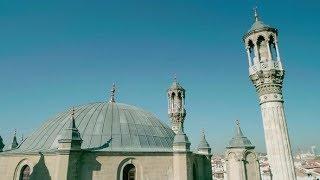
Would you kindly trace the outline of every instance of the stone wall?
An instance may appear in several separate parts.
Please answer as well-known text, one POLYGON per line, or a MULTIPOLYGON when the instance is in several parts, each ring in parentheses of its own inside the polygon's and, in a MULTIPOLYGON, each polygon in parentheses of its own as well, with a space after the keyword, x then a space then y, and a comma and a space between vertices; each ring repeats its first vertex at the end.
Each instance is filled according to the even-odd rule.
MULTIPOLYGON (((136 169, 137 179, 142 180, 174 180, 173 175, 173 152, 167 152, 139 153, 109 152, 82 152, 78 159, 71 155, 69 161, 69 167, 64 171, 68 171, 68 177, 72 169, 73 179, 86 180, 117 180, 122 179, 122 173, 123 167, 127 164, 133 164, 136 169)), ((31 180, 35 180, 39 179, 44 180, 60 180, 64 179, 66 174, 59 171, 61 165, 59 165, 62 155, 57 153, 31 154, 6 154, 4 153, 0 155, 0 169, 1 179, 7 180, 18 179, 21 170, 24 165, 29 165, 31 172, 31 180)), ((197 179, 206 180, 211 178, 211 166, 210 161, 206 156, 190 153, 188 156, 188 173, 188 179, 193 179, 194 170, 193 165, 195 166, 197 179)))

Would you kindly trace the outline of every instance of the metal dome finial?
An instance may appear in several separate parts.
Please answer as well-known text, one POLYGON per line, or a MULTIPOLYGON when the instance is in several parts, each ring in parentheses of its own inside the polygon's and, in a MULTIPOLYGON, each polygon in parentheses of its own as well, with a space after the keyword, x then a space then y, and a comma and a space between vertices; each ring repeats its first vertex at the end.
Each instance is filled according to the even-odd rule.
POLYGON ((116 87, 114 82, 111 90, 111 92, 110 90, 111 94, 110 101, 108 102, 115 102, 115 97, 116 87))
POLYGON ((255 7, 254 9, 254 13, 255 21, 259 21, 259 17, 257 9, 259 8, 255 7))
POLYGON ((75 109, 76 108, 72 107, 71 114, 71 122, 69 126, 69 128, 73 129, 76 128, 75 121, 75 109))
POLYGON ((71 115, 73 121, 75 119, 74 114, 75 116, 75 110, 73 106, 72 110, 71 115))

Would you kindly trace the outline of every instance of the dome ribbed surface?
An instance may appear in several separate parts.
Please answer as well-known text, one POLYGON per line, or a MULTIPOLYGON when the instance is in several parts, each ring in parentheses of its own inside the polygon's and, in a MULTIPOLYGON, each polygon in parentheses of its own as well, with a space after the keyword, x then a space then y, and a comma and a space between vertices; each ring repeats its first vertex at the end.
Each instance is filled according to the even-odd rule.
MULTIPOLYGON (((81 106, 75 108, 75 124, 79 131, 82 139, 83 140, 81 148, 86 150, 97 151, 122 151, 139 152, 172 151, 172 145, 174 137, 174 132, 168 126, 163 123, 152 114, 139 108, 121 103, 105 102, 100 102, 81 106)), ((42 127, 29 136, 14 152, 28 152, 51 151, 57 150, 58 146, 58 142, 64 129, 67 129, 70 123, 70 110, 59 114, 54 118, 44 123, 42 127)))

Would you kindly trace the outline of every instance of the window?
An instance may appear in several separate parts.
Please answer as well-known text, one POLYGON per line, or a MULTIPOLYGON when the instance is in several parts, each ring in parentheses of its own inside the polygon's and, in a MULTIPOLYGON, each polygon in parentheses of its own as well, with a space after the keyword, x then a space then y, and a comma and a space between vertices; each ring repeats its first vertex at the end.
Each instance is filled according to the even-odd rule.
POLYGON ((249 46, 249 50, 251 58, 253 58, 255 56, 254 53, 254 45, 252 41, 250 40, 248 44, 249 46))
POLYGON ((133 164, 129 164, 125 166, 123 170, 123 180, 135 180, 136 178, 136 170, 134 165, 133 164))
POLYGON ((259 36, 257 41, 259 57, 260 63, 261 61, 263 62, 267 60, 268 59, 268 55, 267 42, 266 42, 264 37, 263 36, 259 36))
POLYGON ((276 60, 277 56, 276 50, 275 41, 273 36, 270 36, 269 44, 271 53, 272 60, 276 60))
POLYGON ((29 180, 30 178, 30 167, 28 165, 24 165, 26 166, 23 166, 22 170, 21 168, 20 176, 19 180, 29 180))

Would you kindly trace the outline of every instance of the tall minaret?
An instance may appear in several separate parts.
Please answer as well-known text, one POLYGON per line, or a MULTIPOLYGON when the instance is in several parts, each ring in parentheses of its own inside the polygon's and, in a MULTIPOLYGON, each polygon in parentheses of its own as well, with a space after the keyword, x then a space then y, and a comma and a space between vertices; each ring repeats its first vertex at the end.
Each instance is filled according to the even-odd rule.
POLYGON ((243 38, 247 51, 250 77, 256 89, 259 99, 260 106, 262 114, 267 151, 274 180, 294 180, 296 179, 288 132, 284 110, 284 100, 282 94, 282 86, 285 72, 282 65, 278 45, 278 30, 263 23, 260 19, 256 10, 255 11, 255 21, 249 31, 245 34, 243 38))
POLYGON ((180 129, 183 133, 184 131, 183 125, 186 114, 186 111, 184 107, 185 91, 185 89, 180 85, 175 77, 173 82, 171 86, 168 90, 167 92, 168 96, 168 114, 171 119, 172 123, 172 129, 176 134, 180 129))

